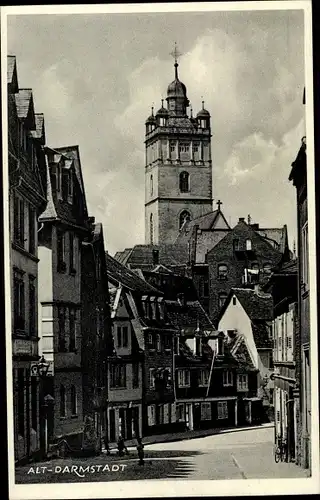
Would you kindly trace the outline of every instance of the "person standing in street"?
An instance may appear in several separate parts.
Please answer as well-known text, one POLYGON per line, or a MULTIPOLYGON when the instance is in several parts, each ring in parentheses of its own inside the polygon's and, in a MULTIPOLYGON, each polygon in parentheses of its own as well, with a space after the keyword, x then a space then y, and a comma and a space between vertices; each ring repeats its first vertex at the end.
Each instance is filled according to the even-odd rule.
POLYGON ((144 465, 144 446, 140 437, 138 437, 137 440, 137 450, 139 461, 139 465, 144 465))

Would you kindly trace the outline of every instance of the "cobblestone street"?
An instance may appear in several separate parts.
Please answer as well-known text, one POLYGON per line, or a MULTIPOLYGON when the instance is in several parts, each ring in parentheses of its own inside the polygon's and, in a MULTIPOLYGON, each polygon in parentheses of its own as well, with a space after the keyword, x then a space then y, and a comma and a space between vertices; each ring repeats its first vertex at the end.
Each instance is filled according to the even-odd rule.
POLYGON ((248 429, 236 432, 228 432, 205 437, 175 442, 146 445, 145 450, 145 466, 139 466, 135 448, 129 448, 129 456, 122 457, 102 455, 98 457, 83 459, 58 459, 16 468, 16 483, 49 483, 105 481, 153 479, 181 479, 200 480, 288 478, 308 478, 308 472, 292 463, 275 463, 273 455, 273 427, 257 429, 248 429))

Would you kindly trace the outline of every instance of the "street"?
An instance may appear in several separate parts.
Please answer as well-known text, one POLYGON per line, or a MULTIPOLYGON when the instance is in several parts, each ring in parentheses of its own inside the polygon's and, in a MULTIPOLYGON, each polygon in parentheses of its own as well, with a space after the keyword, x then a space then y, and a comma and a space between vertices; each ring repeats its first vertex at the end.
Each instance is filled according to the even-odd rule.
POLYGON ((307 472, 299 467, 292 463, 275 463, 273 453, 273 427, 258 429, 249 429, 212 435, 206 437, 175 442, 154 444, 145 446, 145 463, 142 467, 138 463, 137 454, 135 448, 129 449, 129 456, 122 457, 102 455, 96 457, 84 459, 76 458, 57 459, 46 462, 31 464, 16 468, 16 484, 32 483, 81 482, 148 479, 163 479, 170 480, 174 479, 205 480, 242 479, 293 478, 308 478, 307 472))

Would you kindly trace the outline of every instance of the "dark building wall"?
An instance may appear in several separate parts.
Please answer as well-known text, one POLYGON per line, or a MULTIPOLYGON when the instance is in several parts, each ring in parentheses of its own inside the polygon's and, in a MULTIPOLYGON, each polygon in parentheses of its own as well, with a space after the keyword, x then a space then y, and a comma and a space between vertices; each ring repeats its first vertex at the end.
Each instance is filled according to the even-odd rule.
POLYGON ((216 325, 220 308, 219 305, 219 298, 221 294, 228 294, 233 287, 241 286, 244 274, 244 270, 251 267, 255 262, 262 270, 264 265, 268 264, 272 266, 276 265, 280 260, 282 254, 276 250, 258 234, 243 221, 240 221, 234 229, 230 232, 209 252, 207 257, 209 272, 209 291, 210 295, 209 302, 209 311, 211 319, 216 325), (219 265, 227 265, 227 275, 224 279, 219 278, 219 265), (252 251, 246 251, 246 240, 251 239, 252 251), (234 251, 234 240, 238 240, 238 251, 234 251))

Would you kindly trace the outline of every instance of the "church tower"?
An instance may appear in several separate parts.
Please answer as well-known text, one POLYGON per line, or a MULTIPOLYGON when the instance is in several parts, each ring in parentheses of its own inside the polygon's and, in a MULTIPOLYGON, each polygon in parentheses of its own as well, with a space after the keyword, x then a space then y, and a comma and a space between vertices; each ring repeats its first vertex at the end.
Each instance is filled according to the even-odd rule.
POLYGON ((185 221, 195 219, 212 211, 212 171, 210 113, 203 107, 205 102, 195 118, 192 114, 192 109, 188 116, 187 110, 189 103, 186 86, 179 80, 178 72, 177 51, 175 48, 174 80, 169 85, 167 90, 166 107, 163 99, 161 108, 154 114, 154 108, 146 122, 146 135, 145 139, 146 151, 145 182, 145 244, 152 244, 166 243, 171 244, 175 242, 185 221))

